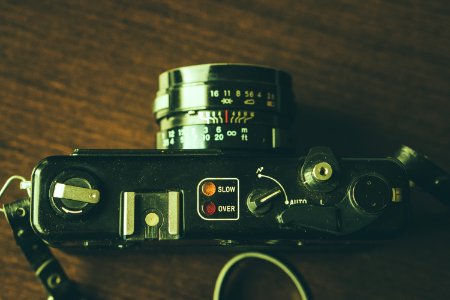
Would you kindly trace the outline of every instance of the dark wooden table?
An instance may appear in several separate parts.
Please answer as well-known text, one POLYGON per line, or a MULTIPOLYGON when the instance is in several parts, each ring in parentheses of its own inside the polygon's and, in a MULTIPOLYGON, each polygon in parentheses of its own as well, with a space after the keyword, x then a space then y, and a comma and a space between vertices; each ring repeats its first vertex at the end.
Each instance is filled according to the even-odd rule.
MULTIPOLYGON (((450 52, 450 5, 445 1, 293 1, 164 1, 0 1, 0 182, 13 174, 29 175, 33 167, 41 158, 55 154, 68 154, 74 148, 153 148, 157 126, 150 110, 157 87, 157 76, 164 70, 178 66, 211 62, 242 62, 270 65, 292 73, 299 111, 294 127, 299 149, 306 150, 311 145, 330 145, 341 155, 390 155, 401 142, 410 145, 428 154, 445 169, 450 170, 450 52)), ((402 237, 369 250, 345 252, 324 251, 282 254, 303 273, 317 299, 450 299, 450 210, 426 194, 417 192, 413 196, 413 221, 408 232, 402 237)), ((233 253, 114 253, 70 255, 55 251, 67 271, 88 295, 96 299, 211 299, 215 279, 221 267, 233 253)), ((0 299, 44 299, 44 294, 15 244, 6 221, 0 218, 0 299)), ((297 299, 292 286, 282 276, 266 265, 250 264, 238 278, 235 294, 256 299, 297 299)), ((1 201, 6 202, 20 196, 20 191, 12 190, 1 201)))

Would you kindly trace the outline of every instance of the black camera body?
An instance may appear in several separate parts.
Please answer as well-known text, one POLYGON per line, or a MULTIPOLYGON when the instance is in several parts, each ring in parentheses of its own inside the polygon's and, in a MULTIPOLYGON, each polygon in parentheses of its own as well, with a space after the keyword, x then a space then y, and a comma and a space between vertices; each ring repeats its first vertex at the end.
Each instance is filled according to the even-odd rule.
POLYGON ((407 177, 403 167, 396 159, 360 159, 350 158, 336 159, 328 148, 312 148, 307 157, 273 153, 230 153, 219 151, 159 150, 149 151, 121 151, 79 150, 71 156, 56 156, 45 159, 34 170, 32 178, 33 201, 31 207, 32 226, 38 235, 52 246, 60 247, 69 246, 90 247, 109 246, 126 247, 146 242, 150 245, 183 245, 182 241, 189 241, 185 244, 212 245, 228 244, 247 245, 295 245, 309 241, 350 240, 387 238, 402 229, 407 219, 409 190, 407 177))
POLYGON ((305 157, 289 150, 287 128, 292 121, 294 106, 291 78, 287 73, 262 66, 227 64, 212 64, 180 68, 164 72, 159 79, 159 89, 154 104, 154 114, 161 129, 157 136, 157 150, 76 150, 73 155, 49 157, 38 164, 32 176, 31 223, 35 232, 50 245, 58 247, 80 246, 85 247, 126 247, 134 245, 300 245, 309 241, 318 242, 353 240, 369 240, 389 237, 403 229, 408 217, 409 187, 405 166, 395 158, 337 158, 329 148, 315 146, 305 157))

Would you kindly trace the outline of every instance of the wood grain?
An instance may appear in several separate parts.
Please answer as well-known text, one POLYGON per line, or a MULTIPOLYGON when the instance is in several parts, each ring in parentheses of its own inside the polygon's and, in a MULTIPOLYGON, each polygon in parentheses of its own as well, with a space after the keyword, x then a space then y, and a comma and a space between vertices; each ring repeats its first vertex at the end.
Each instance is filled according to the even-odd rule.
MULTIPOLYGON (((345 155, 388 155, 400 144, 407 144, 428 154, 446 169, 450 171, 450 83, 450 6, 447 1, 293 1, 46 1, 29 1, 0 1, 0 182, 13 174, 28 175, 36 163, 45 156, 70 153, 73 148, 153 148, 157 126, 151 113, 159 73, 172 67, 211 62, 242 62, 270 65, 292 73, 299 110, 297 121, 292 123, 298 147, 305 151, 310 145, 328 145, 345 155)), ((283 254, 303 273, 317 299, 445 299, 450 297, 448 281, 450 277, 450 210, 423 193, 413 193, 413 221, 407 235, 366 251, 339 252, 327 251, 283 254)), ((67 271, 89 295, 96 299, 210 299, 216 274, 233 253, 123 253, 111 252, 82 255, 70 255, 55 251, 67 271)), ((44 294, 15 244, 6 221, 0 220, 1 299, 44 299, 44 294)), ((282 275, 263 265, 250 264, 236 280, 235 297, 254 299, 296 299, 293 288, 282 275)), ((10 201, 22 194, 14 189, 2 202, 10 201)))

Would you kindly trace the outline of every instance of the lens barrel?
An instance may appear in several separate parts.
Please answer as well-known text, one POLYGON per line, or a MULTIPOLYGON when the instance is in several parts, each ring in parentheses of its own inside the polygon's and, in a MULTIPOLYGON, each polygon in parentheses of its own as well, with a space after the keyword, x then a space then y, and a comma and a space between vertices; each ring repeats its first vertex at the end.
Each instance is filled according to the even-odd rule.
POLYGON ((160 130, 157 134, 157 149, 234 149, 238 150, 253 149, 271 149, 288 147, 286 129, 291 122, 294 104, 293 97, 291 76, 285 72, 263 66, 240 64, 205 64, 178 68, 162 73, 159 78, 159 88, 154 104, 153 112, 157 121, 160 126, 160 130))

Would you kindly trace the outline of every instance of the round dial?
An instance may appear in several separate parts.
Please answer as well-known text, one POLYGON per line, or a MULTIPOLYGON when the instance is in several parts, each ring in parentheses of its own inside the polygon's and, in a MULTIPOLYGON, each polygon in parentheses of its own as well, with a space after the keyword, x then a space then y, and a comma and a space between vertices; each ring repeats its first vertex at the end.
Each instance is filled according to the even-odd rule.
POLYGON ((378 175, 374 174, 369 174, 359 177, 352 185, 350 191, 350 198, 353 204, 358 208, 363 211, 367 213, 378 213, 384 209, 388 204, 392 197, 392 191, 390 187, 386 181, 378 175))
POLYGON ((58 175, 53 181, 49 190, 49 196, 51 205, 59 215, 66 217, 73 216, 79 216, 83 215, 92 209, 96 205, 100 202, 100 193, 98 187, 97 180, 92 177, 91 175, 86 172, 77 170, 66 170, 58 175))

